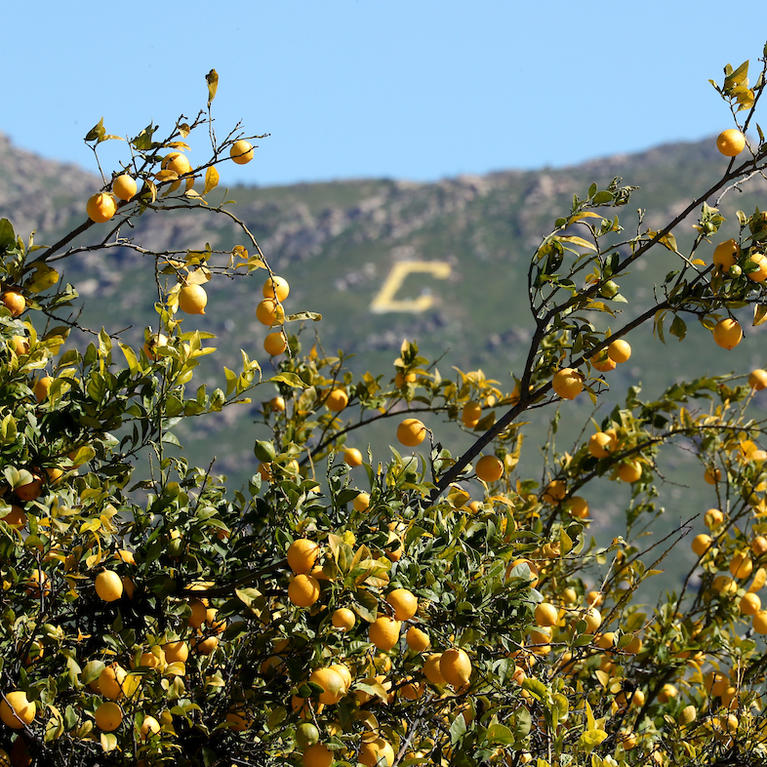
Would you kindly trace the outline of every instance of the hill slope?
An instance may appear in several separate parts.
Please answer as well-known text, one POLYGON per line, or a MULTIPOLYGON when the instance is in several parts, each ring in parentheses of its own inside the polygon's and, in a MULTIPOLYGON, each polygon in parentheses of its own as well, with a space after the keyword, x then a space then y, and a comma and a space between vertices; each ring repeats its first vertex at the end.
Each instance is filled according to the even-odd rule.
MULTIPOLYGON (((567 168, 458 177, 427 184, 378 179, 299 184, 285 187, 237 187, 226 191, 226 198, 238 201, 238 212, 255 234, 275 271, 291 281, 290 310, 310 309, 324 314, 320 329, 325 349, 355 351, 359 368, 389 370, 403 337, 417 340, 428 356, 446 355, 439 368, 449 376, 453 364, 465 369, 480 367, 508 388, 509 374, 518 371, 531 333, 524 280, 530 255, 555 218, 569 208, 573 193, 582 194, 593 180, 603 186, 616 175, 639 188, 621 219, 628 232, 636 226, 636 207, 648 208, 646 223, 657 227, 684 208, 691 195, 706 188, 721 172, 723 162, 712 141, 661 146, 638 154, 610 157, 567 168), (374 311, 374 304, 396 263, 413 270, 390 299, 400 302, 400 311, 374 311), (406 310, 429 304, 420 313, 406 310)), ((15 148, 0 136, 0 216, 10 217, 19 232, 38 229, 37 242, 46 241, 83 220, 84 200, 99 186, 97 177, 73 166, 60 165, 15 148)), ((68 278, 76 278, 87 301, 84 323, 97 328, 109 317, 111 327, 133 327, 136 334, 153 319, 152 269, 132 252, 108 250, 67 265, 68 278)), ((634 334, 632 362, 610 378, 619 394, 630 383, 641 382, 647 392, 657 392, 676 378, 766 365, 767 361, 756 343, 745 344, 726 356, 712 344, 708 332, 692 327, 686 343, 663 346, 645 328, 634 334)), ((236 367, 241 346, 270 369, 261 346, 265 329, 255 320, 252 281, 212 282, 208 285, 209 303, 205 318, 184 320, 216 333, 224 364, 236 367)), ((141 217, 136 221, 135 240, 164 248, 201 248, 206 241, 228 249, 237 242, 233 228, 199 215, 180 214, 172 217, 141 217)), ((249 417, 231 411, 219 421, 200 422, 197 437, 217 435, 219 468, 241 479, 253 472, 254 406, 249 417)), ((676 468, 668 489, 672 521, 715 503, 698 484, 684 455, 674 458, 676 468)), ((623 292, 638 301, 650 299, 648 280, 675 267, 673 254, 661 252, 647 262, 623 292)), ((601 512, 606 519, 620 512, 623 500, 605 487, 601 512)), ((532 449, 522 462, 536 474, 538 455, 532 449)), ((749 210, 756 199, 747 193, 732 201, 749 210)), ((737 222, 731 214, 724 236, 736 235, 737 222)), ((564 438, 578 434, 573 418, 564 438)), ((585 403, 576 411, 585 419, 590 414, 585 403)), ((385 443, 386 433, 373 438, 385 443)))

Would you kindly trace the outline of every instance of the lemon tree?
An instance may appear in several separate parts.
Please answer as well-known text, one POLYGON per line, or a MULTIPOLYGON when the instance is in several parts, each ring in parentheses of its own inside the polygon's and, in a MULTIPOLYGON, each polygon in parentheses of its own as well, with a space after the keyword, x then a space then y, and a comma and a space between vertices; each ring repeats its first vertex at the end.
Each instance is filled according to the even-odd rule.
POLYGON ((753 88, 744 62, 714 85, 735 119, 715 141, 722 156, 722 176, 661 227, 624 213, 634 188, 617 179, 577 196, 531 255, 527 279, 532 333, 524 367, 509 381, 490 380, 479 370, 445 376, 407 340, 389 370, 358 373, 342 355, 325 355, 304 328, 320 316, 292 303, 289 277, 265 255, 235 207, 213 200, 228 164, 252 162, 259 140, 238 126, 221 139, 212 127, 218 74, 207 74, 207 106, 193 119, 181 117, 163 137, 152 123, 133 136, 115 137, 99 122, 85 137, 97 155, 103 141, 124 141, 125 157, 83 203, 83 223, 53 243, 41 246, 0 220, 0 448, 3 458, 0 491, 0 748, 13 765, 466 765, 748 765, 767 762, 764 643, 767 632, 767 475, 762 423, 751 403, 767 383, 764 369, 727 373, 726 354, 766 318, 767 214, 737 211, 738 238, 721 238, 722 200, 747 179, 763 179, 767 147, 754 119, 765 84, 764 60, 753 88), (587 420, 577 442, 563 451, 554 439, 561 414, 580 419, 577 401, 603 399, 613 371, 630 360, 632 331, 646 324, 683 342, 689 322, 698 321, 721 350, 724 372, 674 384, 648 398, 634 385, 600 421, 587 420), (59 278, 59 264, 78 252, 119 246, 143 258, 157 285, 154 309, 139 340, 115 328, 85 329, 73 308, 78 289, 59 278), (233 488, 212 466, 191 466, 179 438, 179 425, 254 401, 259 402, 265 431, 253 439, 253 473, 245 488, 233 488), (218 387, 199 381, 199 360, 215 353, 212 332, 187 329, 186 316, 216 314, 205 285, 235 279, 254 279, 254 318, 264 325, 263 352, 243 349, 240 369, 221 367, 218 387), (693 453, 712 501, 660 542, 645 544, 641 529, 654 522, 667 445, 693 453), (228 218, 233 236, 226 246, 162 252, 125 235, 141 216, 172 216, 176 210, 228 218), (602 546, 592 538, 589 497, 599 482, 628 490, 625 534, 602 546), (639 604, 638 589, 683 548, 696 558, 684 582, 651 604, 639 604), (550 435, 534 478, 519 469, 529 410, 551 413, 550 435), (629 270, 648 258, 669 260, 669 273, 641 299, 620 287, 629 270), (389 424, 391 449, 381 456, 364 449, 367 426, 389 424), (692 245, 682 251, 675 237, 697 215, 692 245), (201 135, 207 157, 193 161, 192 144, 201 135), (454 449, 459 433, 471 438, 463 453, 454 449), (272 358, 271 374, 262 371, 258 356, 272 358))

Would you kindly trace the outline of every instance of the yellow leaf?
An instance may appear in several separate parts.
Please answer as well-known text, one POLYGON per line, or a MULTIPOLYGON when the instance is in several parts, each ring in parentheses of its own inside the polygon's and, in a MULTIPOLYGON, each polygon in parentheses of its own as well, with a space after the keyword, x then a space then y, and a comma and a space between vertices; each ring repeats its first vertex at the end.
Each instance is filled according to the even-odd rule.
POLYGON ((604 218, 600 215, 590 211, 586 211, 574 215, 569 218, 569 221, 573 223, 578 221, 584 218, 596 218, 600 219, 604 218))
POLYGON ((754 308, 754 313, 753 326, 758 326, 767 320, 767 305, 763 305, 757 304, 754 308))
POLYGON ((701 259, 696 258, 691 261, 692 264, 698 266, 705 266, 705 262, 701 259))
POLYGON ((596 252, 596 248, 593 244, 578 236, 571 235, 569 236, 563 236, 555 238, 560 241, 565 242, 585 248, 590 250, 596 252))
POLYGON ((219 181, 219 174, 215 167, 212 166, 207 169, 205 176, 205 180, 203 194, 206 194, 217 186, 219 181))
POLYGON ((172 141, 174 142, 169 142, 168 146, 178 149, 182 149, 186 151, 190 151, 191 147, 184 142, 178 141, 172 141))
POLYGON ((175 171, 168 169, 163 169, 156 173, 155 176, 156 179, 161 182, 171 180, 178 180, 178 175, 175 171))
POLYGON ((216 95, 219 77, 215 69, 211 69, 206 76, 206 80, 208 87, 208 108, 216 95))

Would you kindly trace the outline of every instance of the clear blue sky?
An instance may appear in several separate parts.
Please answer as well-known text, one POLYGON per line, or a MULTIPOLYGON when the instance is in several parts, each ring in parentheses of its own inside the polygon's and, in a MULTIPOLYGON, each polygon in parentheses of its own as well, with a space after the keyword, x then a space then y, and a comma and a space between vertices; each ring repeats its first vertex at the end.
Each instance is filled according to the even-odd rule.
POLYGON ((81 139, 102 114, 109 132, 134 134, 151 120, 167 125, 178 113, 193 114, 205 103, 204 74, 213 66, 222 78, 215 106, 219 132, 241 117, 252 133, 270 132, 250 166, 229 169, 227 179, 264 184, 351 177, 382 176, 426 180, 464 173, 568 164, 607 154, 632 151, 670 140, 698 139, 730 126, 730 114, 706 80, 720 77, 723 64, 751 58, 754 68, 767 34, 763 2, 739 2, 722 18, 722 3, 645 0, 640 3, 431 0, 355 0, 245 2, 207 1, 136 3, 40 2, 9 2, 3 12, 3 107, 0 111, 0 130, 26 149, 93 168, 92 158, 81 139))

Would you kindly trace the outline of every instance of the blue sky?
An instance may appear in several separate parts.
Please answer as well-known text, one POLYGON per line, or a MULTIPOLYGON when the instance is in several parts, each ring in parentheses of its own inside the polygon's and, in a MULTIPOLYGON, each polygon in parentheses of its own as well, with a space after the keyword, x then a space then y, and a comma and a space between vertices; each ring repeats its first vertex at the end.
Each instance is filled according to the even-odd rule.
POLYGON ((731 117, 706 80, 721 77, 722 65, 750 58, 755 69, 767 34, 767 26, 755 23, 763 14, 763 3, 747 1, 732 7, 730 20, 721 17, 722 2, 602 3, 429 0, 327 0, 323 2, 207 2, 102 4, 43 2, 9 4, 4 10, 4 108, 0 112, 0 129, 19 145, 49 157, 95 166, 81 138, 103 114, 108 132, 134 134, 151 120, 167 125, 180 113, 192 114, 205 104, 204 74, 214 66, 221 78, 215 109, 219 133, 242 118, 251 133, 270 132, 250 166, 228 168, 229 180, 263 184, 371 176, 427 180, 464 173, 565 165, 608 154, 633 151, 666 141, 703 138, 730 126, 731 117))

